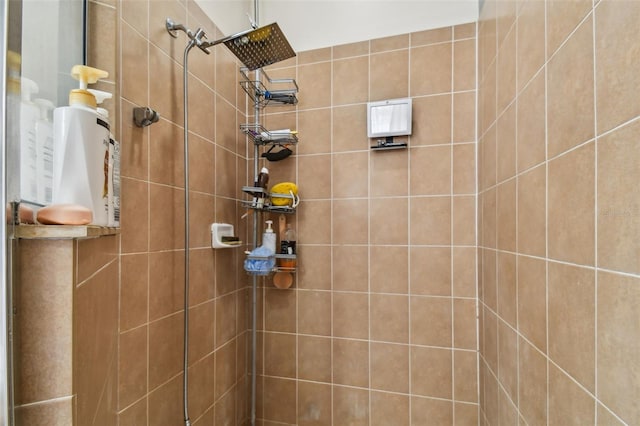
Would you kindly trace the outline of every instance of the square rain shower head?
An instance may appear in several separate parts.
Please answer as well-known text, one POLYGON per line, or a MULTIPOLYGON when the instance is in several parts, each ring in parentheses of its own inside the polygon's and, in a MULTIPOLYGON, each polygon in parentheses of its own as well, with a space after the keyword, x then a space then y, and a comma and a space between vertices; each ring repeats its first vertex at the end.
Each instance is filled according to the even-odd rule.
POLYGON ((223 41, 225 45, 229 48, 248 69, 252 71, 284 60, 296 56, 296 55, 277 23, 273 23, 268 25, 231 36, 223 41))

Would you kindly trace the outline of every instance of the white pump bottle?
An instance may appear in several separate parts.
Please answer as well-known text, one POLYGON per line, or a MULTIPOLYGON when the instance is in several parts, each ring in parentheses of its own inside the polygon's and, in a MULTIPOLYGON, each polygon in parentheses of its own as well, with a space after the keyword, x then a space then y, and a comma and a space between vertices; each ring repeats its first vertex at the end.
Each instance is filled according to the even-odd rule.
POLYGON ((108 226, 108 211, 105 207, 104 198, 105 189, 108 185, 108 167, 109 123, 96 111, 96 97, 87 90, 87 85, 95 83, 101 78, 108 78, 108 72, 90 67, 77 65, 72 68, 72 76, 80 81, 79 88, 71 91, 69 97, 69 106, 56 108, 54 112, 54 163, 53 204, 70 204, 82 206, 91 210, 93 215, 92 224, 108 226))

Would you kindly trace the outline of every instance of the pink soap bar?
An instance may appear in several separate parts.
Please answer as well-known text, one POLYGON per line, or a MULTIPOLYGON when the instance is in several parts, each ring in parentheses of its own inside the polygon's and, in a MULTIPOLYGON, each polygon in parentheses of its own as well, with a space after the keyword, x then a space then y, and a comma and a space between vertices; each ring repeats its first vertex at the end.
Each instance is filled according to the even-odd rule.
POLYGON ((37 214, 38 223, 50 225, 86 225, 92 222, 93 219, 91 210, 83 206, 70 204, 61 204, 57 205, 52 205, 40 209, 37 214))

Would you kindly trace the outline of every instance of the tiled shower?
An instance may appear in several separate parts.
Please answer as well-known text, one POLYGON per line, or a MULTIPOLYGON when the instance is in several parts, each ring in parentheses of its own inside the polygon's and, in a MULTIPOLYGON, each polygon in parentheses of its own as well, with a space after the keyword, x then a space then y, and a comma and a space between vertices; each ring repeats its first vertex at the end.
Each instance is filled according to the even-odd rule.
MULTIPOLYGON (((632 1, 505 1, 485 0, 478 22, 309 51, 267 69, 271 77, 295 77, 300 87, 298 106, 267 109, 263 121, 266 127, 298 129, 300 141, 289 160, 270 164, 271 182, 297 182, 302 200, 294 219, 298 236, 298 269, 293 288, 279 291, 268 280, 259 282, 257 423, 312 425, 619 425, 640 423, 640 323, 636 308, 640 303, 640 144, 640 3, 632 1), (367 101, 411 96, 413 100, 414 131, 408 149, 373 153, 365 130, 367 101)), ((111 71, 109 89, 119 94, 111 112, 122 147, 123 205, 121 235, 73 243, 78 333, 73 356, 87 366, 76 373, 74 425, 173 425, 182 424, 182 301, 183 277, 182 79, 181 57, 185 39, 168 38, 163 22, 167 15, 192 27, 217 28, 192 0, 108 0, 90 3, 90 65, 111 71), (134 105, 157 108, 163 119, 149 128, 136 128, 130 120, 134 105), (100 327, 99 339, 89 331, 100 327)), ((249 419, 250 284, 240 249, 211 250, 207 225, 213 222, 233 222, 246 242, 250 236, 240 188, 252 182, 253 151, 238 128, 253 112, 238 84, 238 64, 230 52, 218 47, 208 56, 196 50, 190 57, 191 178, 190 411, 193 425, 245 425, 249 419)), ((56 417, 57 395, 30 389, 20 401, 23 424, 44 424, 56 417)))

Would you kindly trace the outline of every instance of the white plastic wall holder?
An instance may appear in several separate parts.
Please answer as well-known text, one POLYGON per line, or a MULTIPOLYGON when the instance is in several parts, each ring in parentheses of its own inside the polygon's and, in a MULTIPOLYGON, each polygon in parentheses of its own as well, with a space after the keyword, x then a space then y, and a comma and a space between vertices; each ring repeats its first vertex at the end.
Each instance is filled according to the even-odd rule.
POLYGON ((223 237, 234 237, 234 229, 233 225, 224 223, 212 223, 211 226, 212 243, 212 247, 216 249, 223 248, 231 248, 240 246, 242 243, 239 239, 235 240, 227 241, 223 241, 223 237))

